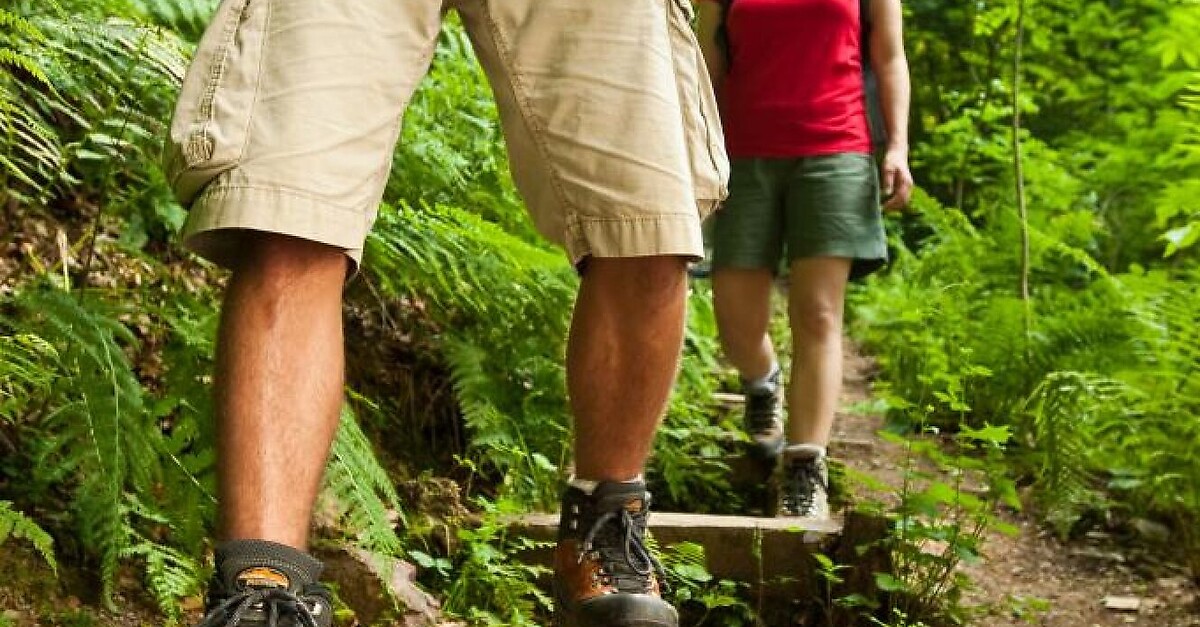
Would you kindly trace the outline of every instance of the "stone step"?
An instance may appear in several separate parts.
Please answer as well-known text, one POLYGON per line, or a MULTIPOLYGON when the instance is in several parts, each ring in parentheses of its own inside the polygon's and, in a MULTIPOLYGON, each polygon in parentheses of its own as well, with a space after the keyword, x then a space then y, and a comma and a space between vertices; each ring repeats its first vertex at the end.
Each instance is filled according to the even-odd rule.
MULTIPOLYGON (((852 514, 845 522, 840 518, 825 520, 653 512, 649 520, 650 532, 660 547, 669 547, 682 542, 690 542, 704 546, 707 571, 716 579, 724 579, 747 584, 749 596, 764 613, 776 617, 765 624, 792 624, 781 617, 793 615, 799 605, 809 604, 821 593, 820 579, 815 570, 814 553, 820 552, 843 564, 848 559, 859 560, 853 546, 878 537, 882 530, 876 522, 852 514)), ((556 538, 559 516, 555 514, 532 514, 514 518, 511 529, 529 539, 551 542, 556 538)), ((521 558, 527 563, 548 566, 552 563, 552 545, 525 553, 521 558)), ((875 569, 873 565, 866 569, 866 574, 875 569)))
MULTIPOLYGON (((682 542, 697 543, 705 548, 708 570, 714 577, 754 583, 760 579, 794 574, 809 567, 808 556, 815 550, 820 550, 841 532, 841 520, 818 520, 795 518, 770 518, 653 512, 648 520, 651 532, 660 546, 670 546, 682 542), (771 557, 760 562, 759 555, 771 557)), ((537 540, 555 540, 559 518, 558 514, 532 514, 517 519, 513 526, 527 537, 537 540)), ((549 563, 547 551, 545 563, 549 563)))

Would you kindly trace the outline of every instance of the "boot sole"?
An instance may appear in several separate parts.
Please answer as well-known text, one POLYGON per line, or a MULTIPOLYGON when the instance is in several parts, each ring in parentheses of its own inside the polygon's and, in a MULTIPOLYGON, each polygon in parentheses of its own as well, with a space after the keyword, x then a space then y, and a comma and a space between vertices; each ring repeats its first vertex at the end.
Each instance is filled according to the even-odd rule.
MULTIPOLYGON (((632 618, 608 617, 598 618, 591 621, 583 620, 563 611, 556 609, 553 615, 552 627, 679 627, 678 613, 672 608, 673 619, 662 616, 650 618, 632 618)), ((555 600, 556 608, 563 607, 563 602, 556 595, 555 600)))
MULTIPOLYGON (((678 627, 678 622, 665 622, 654 620, 643 620, 633 619, 635 620, 616 622, 605 622, 606 627, 678 627)), ((578 627, 575 623, 570 622, 556 615, 552 623, 553 627, 578 627)))

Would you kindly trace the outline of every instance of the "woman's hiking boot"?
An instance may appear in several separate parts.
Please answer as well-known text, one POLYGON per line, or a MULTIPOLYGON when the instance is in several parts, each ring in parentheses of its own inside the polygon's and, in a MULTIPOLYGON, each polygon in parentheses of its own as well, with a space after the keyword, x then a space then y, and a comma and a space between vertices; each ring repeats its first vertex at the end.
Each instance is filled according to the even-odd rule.
POLYGON ((829 518, 828 493, 829 489, 828 468, 826 458, 817 447, 798 445, 786 447, 783 452, 782 477, 780 484, 780 496, 779 515, 815 518, 829 518))
POLYGON ((574 486, 568 488, 563 497, 557 548, 554 557, 554 586, 556 626, 561 627, 678 627, 677 611, 660 597, 665 580, 661 565, 649 552, 644 540, 651 496, 640 482, 600 482, 590 494, 574 486))
POLYGON ((196 627, 330 627, 332 620, 332 600, 327 588, 315 582, 323 567, 322 563, 309 555, 285 545, 259 540, 236 540, 222 543, 216 550, 216 571, 210 584, 206 601, 206 616, 196 627))
POLYGON ((774 372, 763 381, 751 383, 743 380, 743 389, 745 401, 744 427, 750 439, 749 454, 756 459, 773 460, 778 457, 785 444, 783 418, 783 390, 780 381, 780 371, 777 367, 774 372))

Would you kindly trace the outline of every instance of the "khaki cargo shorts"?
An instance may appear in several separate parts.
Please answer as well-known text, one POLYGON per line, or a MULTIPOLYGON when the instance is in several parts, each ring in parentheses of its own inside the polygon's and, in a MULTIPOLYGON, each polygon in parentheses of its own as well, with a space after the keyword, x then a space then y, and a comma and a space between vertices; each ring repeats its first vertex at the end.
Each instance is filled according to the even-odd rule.
POLYGON ((431 62, 443 14, 457 9, 495 92, 515 181, 541 233, 565 247, 571 259, 660 255, 703 256, 700 221, 725 198, 728 167, 713 93, 691 25, 692 7, 686 0, 223 0, 201 43, 185 79, 164 155, 166 172, 180 201, 191 209, 184 233, 187 246, 218 263, 231 266, 245 250, 245 232, 279 233, 340 247, 357 264, 381 199, 405 107, 431 62))

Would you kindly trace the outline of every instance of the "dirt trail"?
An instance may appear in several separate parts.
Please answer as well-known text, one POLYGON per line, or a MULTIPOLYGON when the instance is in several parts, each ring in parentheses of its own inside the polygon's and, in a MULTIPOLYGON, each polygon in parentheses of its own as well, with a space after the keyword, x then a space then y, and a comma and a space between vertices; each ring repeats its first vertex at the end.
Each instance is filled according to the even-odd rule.
MULTIPOLYGON (((1119 545, 1112 537, 1094 533, 1077 542, 1061 543, 1025 514, 1006 515, 1007 521, 1021 530, 1015 537, 992 532, 987 538, 984 549, 986 559, 982 563, 962 568, 978 586, 965 600, 967 605, 980 607, 981 615, 970 624, 983 627, 1014 627, 1024 625, 1040 625, 1050 627, 1101 627, 1133 625, 1160 627, 1200 627, 1200 592, 1179 567, 1119 545), (1121 597, 1140 606, 1136 611, 1105 609, 1107 597, 1121 597), (1049 606, 1038 610, 1039 600, 1049 606)), ((883 417, 850 411, 840 414, 834 430, 834 440, 847 443, 834 453, 845 460, 847 465, 897 487, 901 481, 904 450, 877 437, 883 417)), ((873 363, 851 349, 846 356, 846 375, 842 406, 848 408, 863 407, 871 397, 870 386, 873 363)))

